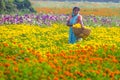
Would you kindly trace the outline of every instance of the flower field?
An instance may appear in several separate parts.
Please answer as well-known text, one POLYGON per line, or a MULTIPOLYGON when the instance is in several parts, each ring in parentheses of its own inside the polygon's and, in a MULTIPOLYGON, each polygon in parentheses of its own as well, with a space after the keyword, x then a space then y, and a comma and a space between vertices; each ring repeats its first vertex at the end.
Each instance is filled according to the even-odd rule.
POLYGON ((64 24, 59 23, 55 23, 48 26, 43 26, 45 27, 35 25, 25 24, 17 24, 1 25, 0 28, 0 80, 120 80, 120 38, 119 33, 120 35, 120 28, 115 26, 110 27, 100 26, 102 27, 97 27, 87 26, 88 29, 89 27, 92 31, 89 37, 82 41, 80 41, 74 44, 68 44, 68 37, 69 27, 68 27, 64 24))
POLYGON ((108 3, 86 2, 70 2, 66 1, 64 2, 58 1, 60 2, 54 1, 44 1, 30 0, 37 13, 29 13, 4 14, 0 14, 0 80, 120 80, 120 3, 114 3, 110 2, 108 3), (87 38, 77 42, 74 44, 68 44, 69 34, 69 28, 66 24, 68 18, 71 13, 73 6, 79 6, 81 10, 80 13, 83 17, 83 22, 86 28, 90 29, 91 31, 90 35, 87 38))

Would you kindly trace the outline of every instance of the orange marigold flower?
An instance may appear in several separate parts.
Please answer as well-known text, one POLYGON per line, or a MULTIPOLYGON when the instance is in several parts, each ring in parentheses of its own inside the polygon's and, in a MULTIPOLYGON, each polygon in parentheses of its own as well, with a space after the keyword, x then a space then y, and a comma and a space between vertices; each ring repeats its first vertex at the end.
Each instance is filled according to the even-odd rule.
POLYGON ((41 54, 37 54, 34 52, 33 54, 37 56, 35 57, 41 58, 42 57, 41 54))
POLYGON ((87 78, 86 80, 91 80, 91 78, 87 78))
POLYGON ((8 45, 10 44, 4 43, 2 44, 6 47, 10 46, 8 45))
POLYGON ((55 59, 53 60, 56 65, 58 63, 57 59, 55 59))
POLYGON ((52 63, 48 63, 51 67, 55 69, 57 67, 52 63))
POLYGON ((62 69, 61 68, 60 66, 57 66, 56 69, 58 72, 62 69))
POLYGON ((108 75, 112 78, 114 78, 114 74, 115 76, 114 72, 112 72, 108 75))
POLYGON ((17 77, 13 75, 12 78, 13 79, 15 79, 17 77))
POLYGON ((38 62, 40 63, 45 61, 45 59, 43 58, 38 58, 38 62))
POLYGON ((72 51, 74 50, 69 50, 70 53, 74 52, 72 51))
POLYGON ((2 53, 0 53, 0 56, 4 56, 4 54, 2 53))
POLYGON ((22 44, 18 44, 18 47, 22 48, 22 44))
POLYGON ((106 73, 103 73, 104 78, 106 75, 106 73))
POLYGON ((81 52, 84 53, 86 52, 85 49, 81 49, 81 52))
POLYGON ((27 48, 27 50, 32 50, 29 48, 27 48))
POLYGON ((78 71, 74 72, 80 76, 81 77, 83 77, 86 76, 82 73, 78 71))
POLYGON ((11 65, 9 63, 5 63, 4 65, 5 67, 9 67, 11 65))
POLYGON ((17 72, 19 71, 18 67, 14 67, 14 71, 17 72))
POLYGON ((80 47, 80 44, 75 45, 78 47, 80 47))
POLYGON ((118 60, 114 58, 112 61, 112 62, 116 63, 120 62, 118 60))
POLYGON ((82 77, 86 76, 82 73, 78 75, 82 76, 80 77, 82 77))
POLYGON ((47 57, 51 57, 51 55, 49 52, 47 53, 46 54, 47 57))
POLYGON ((20 50, 20 53, 24 53, 24 50, 20 50))
POLYGON ((117 70, 113 72, 117 75, 120 74, 120 70, 117 70))
POLYGON ((5 70, 4 72, 5 76, 6 74, 10 74, 10 70, 5 70))
POLYGON ((105 71, 106 73, 110 73, 111 72, 110 69, 106 68, 105 71))
POLYGON ((63 60, 62 63, 65 64, 67 63, 67 60, 63 60))
POLYGON ((0 66, 4 65, 2 64, 4 63, 0 63, 0 66))
POLYGON ((59 78, 58 77, 54 77, 54 79, 52 80, 59 80, 59 78))
POLYGON ((56 71, 55 70, 54 75, 57 75, 59 73, 56 71))
POLYGON ((16 42, 13 42, 13 44, 16 44, 16 42))
POLYGON ((12 63, 15 65, 17 65, 17 62, 15 61, 12 63))
POLYGON ((49 75, 47 78, 47 80, 51 80, 49 75))
POLYGON ((77 77, 75 76, 73 76, 74 80, 77 80, 77 77))
POLYGON ((60 79, 61 77, 63 80, 64 76, 65 75, 60 75, 60 79))
POLYGON ((94 61, 90 61, 90 64, 94 63, 92 62, 94 61))
POLYGON ((100 74, 100 71, 98 70, 97 69, 96 74, 100 74))
POLYGON ((63 73, 67 76, 73 76, 73 74, 68 71, 66 71, 63 73))
POLYGON ((24 58, 25 61, 28 62, 31 60, 28 58, 24 58))

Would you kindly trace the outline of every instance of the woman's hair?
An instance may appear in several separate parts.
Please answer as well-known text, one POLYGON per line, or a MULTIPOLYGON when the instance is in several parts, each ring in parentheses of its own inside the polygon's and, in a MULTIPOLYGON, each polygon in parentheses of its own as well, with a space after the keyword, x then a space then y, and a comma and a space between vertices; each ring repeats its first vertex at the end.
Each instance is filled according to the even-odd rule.
POLYGON ((80 8, 78 7, 74 7, 72 13, 72 18, 74 15, 73 11, 76 9, 79 11, 80 11, 80 8))
POLYGON ((76 9, 79 11, 80 11, 80 8, 79 7, 75 7, 74 6, 73 11, 76 9))

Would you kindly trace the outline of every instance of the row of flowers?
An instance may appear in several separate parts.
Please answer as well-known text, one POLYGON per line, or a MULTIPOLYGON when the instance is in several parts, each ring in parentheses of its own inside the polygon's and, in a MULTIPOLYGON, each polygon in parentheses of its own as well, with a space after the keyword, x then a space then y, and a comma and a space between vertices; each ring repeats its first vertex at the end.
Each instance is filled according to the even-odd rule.
MULTIPOLYGON (((45 14, 42 13, 38 14, 33 14, 17 15, 0 15, 0 24, 17 24, 24 23, 38 25, 42 26, 45 25, 50 25, 57 22, 61 23, 66 24, 67 19, 69 16, 70 15, 62 14, 51 14, 53 13, 49 14, 45 14)), ((116 17, 106 17, 96 16, 91 15, 87 16, 83 16, 83 21, 86 26, 109 26, 107 27, 116 26, 120 26, 120 19, 116 17)))

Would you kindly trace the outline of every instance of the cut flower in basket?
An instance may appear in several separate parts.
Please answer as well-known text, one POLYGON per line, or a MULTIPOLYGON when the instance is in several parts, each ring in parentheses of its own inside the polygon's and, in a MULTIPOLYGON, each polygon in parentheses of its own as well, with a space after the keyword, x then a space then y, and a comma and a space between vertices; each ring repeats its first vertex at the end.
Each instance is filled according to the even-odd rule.
MULTIPOLYGON (((73 27, 73 31, 77 39, 81 38, 85 39, 86 38, 90 35, 91 31, 90 29, 83 27, 85 28, 79 28, 73 27)), ((77 25, 77 27, 78 27, 78 26, 77 25)))
POLYGON ((78 24, 74 24, 73 27, 76 28, 81 28, 81 24, 77 23, 78 24))

